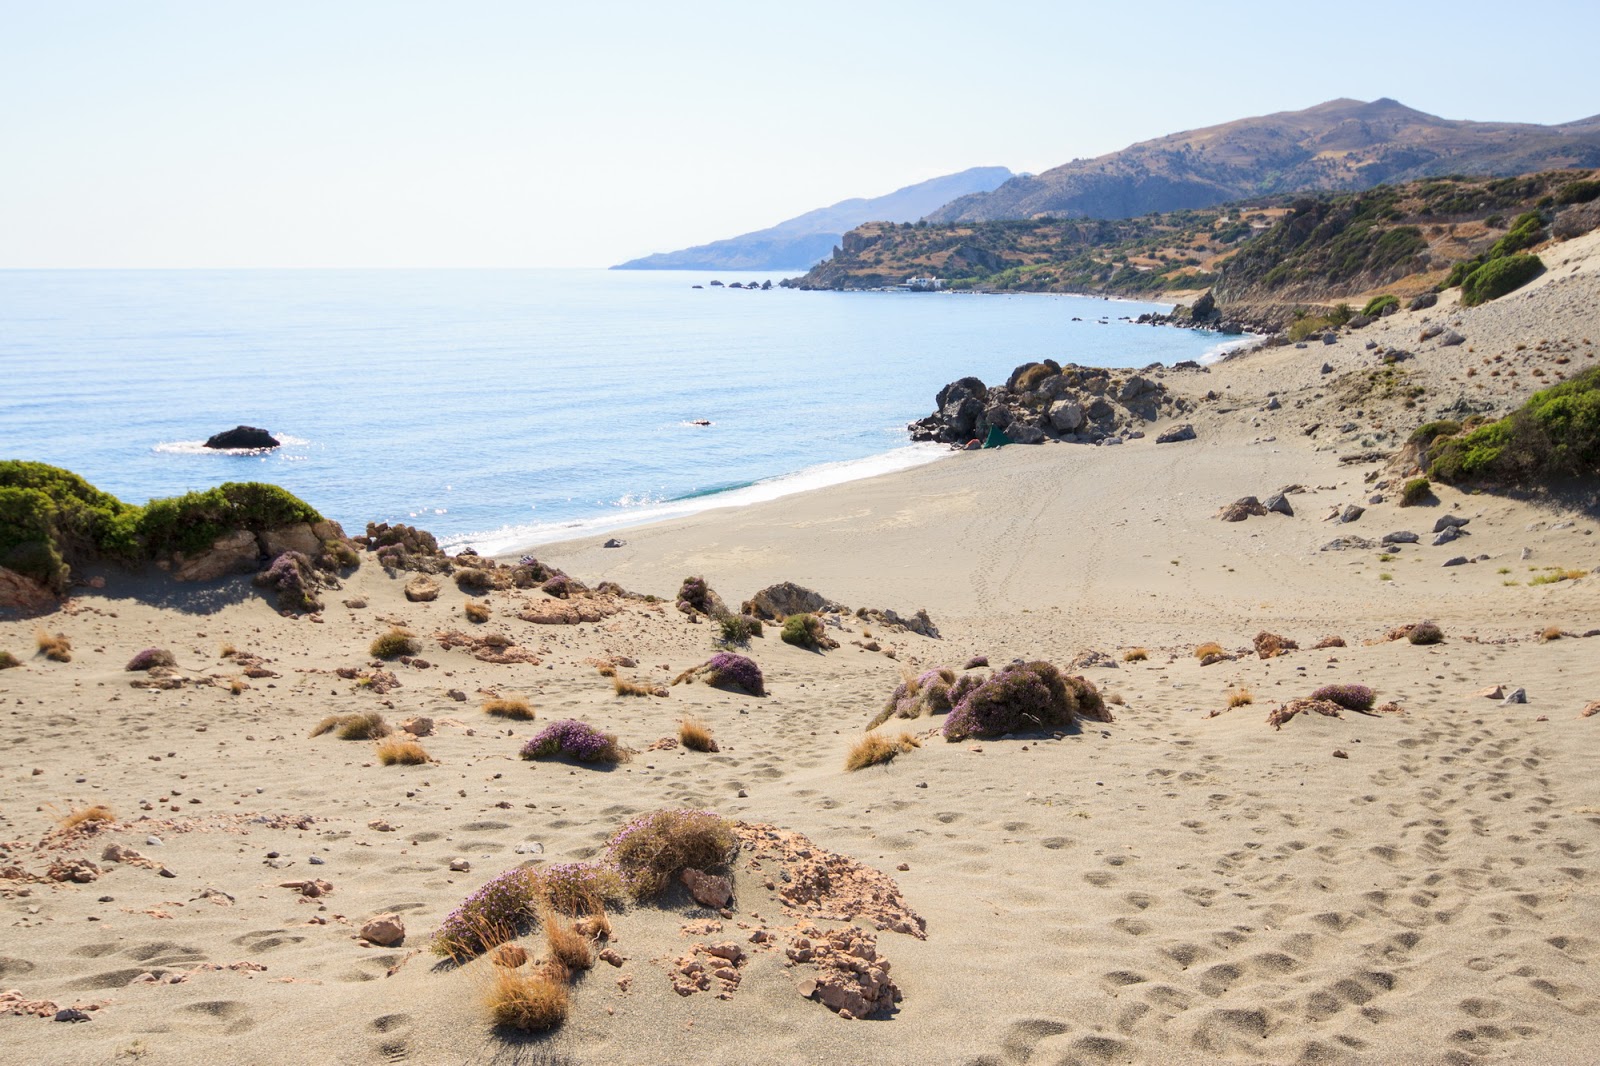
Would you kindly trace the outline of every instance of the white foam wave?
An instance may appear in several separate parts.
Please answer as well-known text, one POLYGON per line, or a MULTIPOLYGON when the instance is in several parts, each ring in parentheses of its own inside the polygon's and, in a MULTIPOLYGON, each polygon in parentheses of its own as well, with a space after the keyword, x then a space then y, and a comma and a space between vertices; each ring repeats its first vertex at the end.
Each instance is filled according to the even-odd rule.
POLYGON ((1211 365, 1216 363, 1232 352, 1256 344, 1265 338, 1261 335, 1246 334, 1224 342, 1218 343, 1205 351, 1197 360, 1203 365, 1211 365))
MULTIPOLYGON (((630 507, 626 514, 610 513, 573 521, 508 525, 495 530, 440 539, 441 547, 453 552, 469 547, 485 555, 509 554, 523 549, 722 508, 746 506, 812 490, 920 466, 955 454, 947 447, 939 444, 913 444, 871 457, 820 465, 732 490, 689 498, 630 507)), ((625 496, 616 502, 620 506, 637 497, 625 496)))
POLYGON ((152 447, 152 451, 164 454, 226 456, 258 456, 271 454, 276 451, 281 453, 284 448, 305 446, 311 444, 309 440, 285 434, 278 434, 277 438, 280 442, 279 449, 213 449, 205 447, 205 440, 159 442, 152 447))

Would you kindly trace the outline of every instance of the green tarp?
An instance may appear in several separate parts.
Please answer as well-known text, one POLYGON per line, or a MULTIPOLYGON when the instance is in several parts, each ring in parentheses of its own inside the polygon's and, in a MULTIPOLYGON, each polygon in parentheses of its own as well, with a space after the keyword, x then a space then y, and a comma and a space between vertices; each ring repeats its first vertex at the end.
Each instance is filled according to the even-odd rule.
POLYGON ((999 426, 991 426, 987 437, 982 446, 984 449, 1002 447, 1013 442, 999 426))

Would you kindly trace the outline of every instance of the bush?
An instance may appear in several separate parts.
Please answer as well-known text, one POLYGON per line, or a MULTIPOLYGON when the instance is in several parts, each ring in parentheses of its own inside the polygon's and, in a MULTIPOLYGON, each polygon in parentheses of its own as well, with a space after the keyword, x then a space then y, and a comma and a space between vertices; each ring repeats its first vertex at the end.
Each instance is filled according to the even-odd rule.
POLYGON ((354 740, 378 739, 389 735, 391 730, 381 714, 376 712, 367 712, 327 716, 308 735, 313 738, 328 732, 334 732, 339 739, 354 740))
POLYGON ((535 716, 534 712, 525 700, 509 698, 492 698, 485 701, 482 706, 482 710, 487 714, 515 720, 532 720, 535 716))
POLYGON ((71 568, 103 558, 132 561, 141 556, 138 528, 140 511, 97 489, 74 473, 42 463, 9 460, 0 462, 0 565, 35 579, 60 594, 71 579, 71 568))
POLYGON ((1515 253, 1539 243, 1542 234, 1543 222, 1538 211, 1531 211, 1518 216, 1507 233, 1491 246, 1486 257, 1489 262, 1511 256, 1515 253))
POLYGON ((1314 700, 1320 700, 1332 702, 1346 709, 1361 712, 1369 711, 1375 703, 1375 695, 1372 689, 1364 685, 1346 684, 1335 684, 1322 687, 1313 692, 1310 698, 1314 700))
POLYGON ((465 603, 463 608, 465 616, 472 622, 481 624, 487 622, 491 615, 490 606, 485 603, 470 600, 465 603))
POLYGON ((1468 275, 1462 282, 1461 304, 1470 307, 1495 299, 1521 287, 1543 273, 1545 268, 1541 260, 1534 255, 1513 255, 1502 258, 1492 259, 1468 275))
POLYGON ((1371 298, 1360 313, 1371 318, 1380 317, 1388 307, 1399 307, 1399 298, 1391 294, 1386 294, 1371 298))
POLYGON ((893 739, 874 733, 869 733, 854 744, 847 755, 844 770, 851 772, 873 765, 886 764, 901 754, 921 746, 919 741, 909 733, 903 733, 897 738, 893 739))
POLYGON ((13 654, 8 651, 0 651, 0 670, 15 668, 21 665, 20 661, 13 654))
POLYGON ((514 938, 533 921, 538 896, 536 874, 531 869, 515 868, 496 876, 470 895, 444 919, 432 940, 432 949, 435 954, 461 961, 514 938))
POLYGON ((719 621, 721 639, 727 644, 744 644, 748 642, 754 631, 749 617, 741 615, 725 615, 719 621))
POLYGON ((565 756, 584 763, 614 764, 627 760, 628 754, 614 735, 604 733, 574 718, 553 722, 521 748, 520 757, 527 760, 541 759, 565 756))
POLYGON ((59 632, 53 635, 41 628, 35 632, 35 641, 37 650, 51 661, 67 663, 72 661, 72 646, 70 638, 59 632))
POLYGON ((1149 657, 1148 649, 1141 647, 1136 647, 1125 651, 1122 657, 1124 662, 1134 662, 1147 661, 1149 657))
POLYGON ((424 749, 414 741, 392 737, 379 743, 376 749, 376 756, 382 765, 416 765, 425 764, 431 761, 424 749))
POLYGON ((1022 730, 1072 726, 1078 710, 1078 694, 1085 689, 1093 693, 1093 686, 1081 679, 1071 686, 1057 668, 1047 661, 1008 665, 966 692, 947 718, 943 730, 945 738, 952 741, 972 737, 996 737, 1022 730))
POLYGON ((561 921, 551 911, 542 916, 549 956, 570 971, 591 969, 594 964, 595 958, 591 941, 570 924, 561 921))
POLYGON ((1444 634, 1438 625, 1430 621, 1423 621, 1412 627, 1407 635, 1408 641, 1414 645, 1434 645, 1443 642, 1444 634))
POLYGON ((677 597, 677 603, 680 609, 686 606, 702 614, 712 614, 714 605, 710 588, 703 577, 687 577, 681 584, 677 597))
POLYGON ((466 567, 455 572, 454 580, 458 588, 466 592, 480 593, 494 588, 494 577, 485 570, 475 567, 466 567))
POLYGON ((278 486, 254 482, 238 483, 229 482, 215 488, 174 498, 152 500, 143 510, 137 526, 146 551, 152 556, 174 551, 190 554, 208 549, 221 535, 234 530, 246 530, 255 533, 292 524, 320 522, 323 518, 315 509, 278 486))
POLYGON ((731 652, 722 652, 715 655, 699 666, 686 671, 673 680, 674 685, 683 682, 692 682, 698 678, 713 687, 742 690, 752 696, 765 696, 764 679, 758 664, 747 657, 731 652))
POLYGON ((148 671, 157 667, 173 667, 177 664, 171 651, 152 647, 140 651, 125 665, 125 672, 137 672, 148 671))
POLYGON ((1193 654, 1196 659, 1204 659, 1209 656, 1214 655, 1222 655, 1226 653, 1220 644, 1215 642, 1205 642, 1195 647, 1193 654))
POLYGON ((907 675, 892 693, 883 709, 866 727, 869 731, 892 717, 908 719, 920 717, 925 714, 947 714, 954 706, 951 694, 958 681, 956 673, 948 668, 937 668, 926 671, 920 675, 907 675))
POLYGON ((714 753, 720 750, 710 728, 703 722, 687 715, 680 721, 678 733, 679 741, 685 749, 705 753, 714 753))
POLYGON ((279 610, 297 613, 322 611, 323 605, 315 594, 319 582, 309 557, 295 551, 288 551, 279 555, 266 570, 256 575, 253 582, 256 586, 276 592, 276 602, 279 610))
POLYGON ((1449 483, 1480 479, 1512 484, 1543 475, 1591 476, 1600 470, 1600 366, 1532 395, 1521 408, 1506 418, 1480 426, 1463 436, 1439 439, 1431 450, 1430 477, 1449 483))
POLYGON ((823 622, 814 614, 806 613, 787 616, 783 623, 780 636, 784 643, 812 650, 820 649, 827 641, 823 622))
POLYGON ((658 898, 678 879, 684 869, 692 868, 711 873, 728 867, 738 849, 738 838, 730 821, 708 811, 688 809, 657 810, 635 819, 617 832, 606 844, 607 861, 616 868, 626 888, 637 900, 658 898))
POLYGON ((421 643, 408 631, 398 627, 391 627, 387 632, 374 640, 369 649, 371 655, 376 658, 385 659, 416 655, 421 651, 421 643))
POLYGON ((1600 197, 1600 180, 1581 180, 1569 183, 1560 187, 1555 195, 1556 202, 1562 205, 1581 204, 1593 201, 1600 197))
POLYGON ((1426 448, 1438 437, 1452 436, 1460 432, 1462 427, 1460 423, 1452 420, 1439 420, 1426 423, 1415 430, 1408 438, 1408 442, 1426 448))
POLYGON ((1427 478, 1414 478, 1406 482, 1402 490, 1398 506, 1405 507, 1416 506, 1432 497, 1431 484, 1427 478))
POLYGON ((611 867, 593 863, 576 862, 550 865, 538 871, 534 883, 534 891, 550 909, 566 915, 597 915, 603 913, 606 903, 624 898, 624 889, 619 875, 611 867))
POLYGON ((570 997, 566 984, 547 972, 496 966, 486 996, 486 1007, 494 1025, 532 1032, 543 1032, 559 1027, 566 1019, 570 1009, 570 997))

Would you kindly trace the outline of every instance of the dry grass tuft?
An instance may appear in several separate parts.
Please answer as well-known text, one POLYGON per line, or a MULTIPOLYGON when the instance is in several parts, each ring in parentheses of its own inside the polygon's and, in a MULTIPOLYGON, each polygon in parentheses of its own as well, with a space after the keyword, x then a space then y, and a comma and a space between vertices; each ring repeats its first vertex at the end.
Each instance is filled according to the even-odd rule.
POLYGON ((551 909, 545 909, 541 919, 545 932, 546 942, 550 957, 569 971, 590 969, 594 964, 595 958, 592 941, 581 933, 572 924, 562 921, 551 909))
POLYGON ((238 653, 237 647, 231 643, 223 643, 219 645, 218 658, 230 658, 235 657, 238 653))
POLYGON ((1124 662, 1130 662, 1147 661, 1149 658, 1149 653, 1147 649, 1143 647, 1138 647, 1127 650, 1122 657, 1124 662))
POLYGON ((1215 642, 1207 642, 1196 646, 1193 654, 1196 659, 1203 659, 1210 655, 1221 655, 1226 653, 1221 645, 1215 642))
POLYGON ((250 687, 241 677, 235 676, 229 679, 228 686, 230 693, 234 695, 240 695, 250 687))
POLYGON ((492 698, 485 701, 482 706, 484 712, 491 715, 516 720, 531 720, 535 718, 535 712, 525 700, 512 698, 492 698))
POLYGON ((613 680, 613 687, 616 695, 665 697, 669 695, 668 690, 661 686, 643 682, 632 681, 616 676, 613 680))
POLYGON ((491 962, 494 966, 512 968, 519 967, 527 963, 528 959, 527 951, 519 945, 507 943, 500 946, 491 954, 491 962))
POLYGON ((373 658, 390 659, 410 655, 416 655, 421 649, 421 644, 410 631, 398 627, 391 627, 388 631, 374 640, 369 649, 373 658))
POLYGON ((609 917, 600 905, 595 912, 576 919, 574 926, 579 933, 593 941, 600 941, 609 940, 613 934, 613 930, 609 917))
POLYGON ((464 613, 468 620, 475 623, 483 623, 489 620, 491 613, 488 604, 476 601, 468 600, 463 607, 464 613))
POLYGON ((558 981, 541 972, 530 972, 526 969, 496 966, 486 1000, 488 1011, 494 1024, 533 1032, 548 1031, 561 1025, 566 1019, 571 1004, 565 982, 558 981))
POLYGON ((1542 643, 1561 639, 1564 635, 1564 631, 1558 626, 1549 626, 1542 630, 1540 637, 1542 643))
POLYGON ((1235 708, 1251 704, 1255 701, 1251 691, 1246 687, 1241 687, 1230 692, 1228 696, 1228 708, 1235 708))
POLYGON ((20 666, 20 661, 13 654, 8 651, 0 650, 0 670, 9 669, 20 666))
POLYGON ((421 765, 431 761, 430 757, 416 741, 403 740, 397 737, 392 737, 379 743, 376 749, 376 755, 381 765, 421 765))
POLYGON ((1109 691, 1104 694, 1103 698, 1105 703, 1118 706, 1125 706, 1126 702, 1124 697, 1119 692, 1109 691))
POLYGON ((99 804, 74 809, 59 820, 60 829, 69 831, 85 824, 103 822, 110 823, 116 820, 114 813, 109 807, 99 804))
POLYGON ((382 715, 376 712, 368 712, 327 716, 314 727, 309 736, 314 737, 333 731, 339 739, 354 740, 378 739, 388 735, 390 730, 382 715))
POLYGON ((612 665, 608 664, 603 664, 597 667, 597 671, 599 675, 604 677, 613 678, 617 676, 616 668, 612 665))
POLYGON ((70 639, 63 633, 57 633, 53 635, 41 628, 36 631, 35 639, 38 652, 53 661, 65 663, 72 660, 70 639))
POLYGON ((687 749, 705 753, 714 753, 720 750, 710 728, 703 721, 686 715, 680 722, 678 733, 679 742, 687 749))
POLYGON ((898 738, 892 739, 876 733, 869 733, 856 743, 847 754, 845 765, 846 771, 855 771, 869 766, 888 763, 899 755, 921 746, 919 741, 909 733, 902 733, 898 738))

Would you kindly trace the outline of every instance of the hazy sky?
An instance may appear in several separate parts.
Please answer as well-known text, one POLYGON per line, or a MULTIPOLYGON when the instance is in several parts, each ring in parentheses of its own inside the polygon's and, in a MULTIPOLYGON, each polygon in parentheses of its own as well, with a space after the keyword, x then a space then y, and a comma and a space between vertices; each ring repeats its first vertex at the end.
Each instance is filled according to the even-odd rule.
POLYGON ((1166 133, 1342 97, 1389 97, 1444 117, 1557 123, 1600 113, 1600 66, 1582 56, 1600 36, 1600 5, 1589 0, 1430 4, 1142 3, 769 2, 609 3, 591 0, 456 3, 0 0, 0 267, 153 266, 596 266, 740 233, 849 196, 870 195, 969 166, 996 164, 1034 171, 1166 133))

